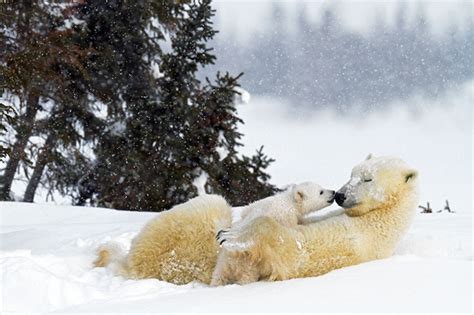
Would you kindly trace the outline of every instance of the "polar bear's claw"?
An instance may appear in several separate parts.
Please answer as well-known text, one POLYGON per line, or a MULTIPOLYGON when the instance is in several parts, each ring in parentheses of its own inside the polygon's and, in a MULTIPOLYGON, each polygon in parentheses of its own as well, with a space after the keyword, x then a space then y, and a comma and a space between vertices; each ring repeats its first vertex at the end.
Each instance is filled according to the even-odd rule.
POLYGON ((231 230, 221 230, 217 233, 216 238, 216 239, 220 246, 222 246, 224 242, 234 242, 236 237, 238 234, 231 230))
POLYGON ((222 230, 217 233, 216 238, 216 239, 220 246, 225 248, 226 250, 233 251, 244 251, 251 247, 251 242, 247 241, 248 242, 242 242, 242 241, 238 239, 241 234, 239 229, 232 229, 228 230, 222 230))
POLYGON ((216 238, 216 239, 220 246, 221 245, 228 240, 229 236, 228 233, 230 232, 225 230, 221 230, 217 233, 216 238))
POLYGON ((224 233, 228 231, 226 230, 219 230, 217 234, 216 235, 216 240, 220 240, 219 239, 223 232, 224 233))

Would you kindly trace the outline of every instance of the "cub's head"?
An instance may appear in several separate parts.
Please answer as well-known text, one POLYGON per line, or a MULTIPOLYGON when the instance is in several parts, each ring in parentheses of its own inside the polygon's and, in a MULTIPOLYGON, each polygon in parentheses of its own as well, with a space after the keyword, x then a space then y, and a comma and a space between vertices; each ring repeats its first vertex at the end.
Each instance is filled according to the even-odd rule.
POLYGON ((374 210, 393 207, 395 203, 399 201, 401 197, 414 191, 416 183, 417 172, 400 159, 393 157, 372 157, 370 154, 367 159, 353 168, 349 182, 344 185, 336 194, 335 199, 338 205, 346 209, 346 213, 350 216, 359 216, 374 210))
POLYGON ((291 191, 294 199, 296 203, 300 205, 301 213, 302 215, 313 211, 319 210, 328 206, 332 204, 334 200, 335 195, 335 191, 322 188, 321 186, 315 183, 309 182, 305 182, 300 184, 293 186, 291 191))

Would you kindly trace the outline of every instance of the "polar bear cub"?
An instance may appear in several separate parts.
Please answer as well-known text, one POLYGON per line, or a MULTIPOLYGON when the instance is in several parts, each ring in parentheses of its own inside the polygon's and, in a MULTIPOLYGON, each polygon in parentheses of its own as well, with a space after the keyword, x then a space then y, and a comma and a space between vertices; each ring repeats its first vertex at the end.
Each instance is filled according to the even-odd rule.
POLYGON ((303 218, 307 214, 325 208, 333 203, 335 195, 335 191, 322 188, 320 185, 312 182, 305 182, 300 184, 294 185, 288 189, 278 194, 259 200, 244 207, 241 215, 241 219, 237 222, 228 230, 223 230, 219 231, 216 237, 219 243, 228 249, 238 244, 232 244, 233 236, 237 236, 241 230, 256 218, 264 216, 270 217, 279 223, 285 226, 290 227, 296 226, 303 218), (226 244, 222 243, 229 242, 226 244))

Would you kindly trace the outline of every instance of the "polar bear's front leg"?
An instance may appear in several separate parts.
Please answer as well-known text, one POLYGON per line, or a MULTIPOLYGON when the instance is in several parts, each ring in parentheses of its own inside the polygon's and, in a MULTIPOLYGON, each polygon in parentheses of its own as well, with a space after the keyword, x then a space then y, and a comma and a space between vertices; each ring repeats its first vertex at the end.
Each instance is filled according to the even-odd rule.
POLYGON ((253 245, 252 239, 246 239, 244 242, 241 236, 247 227, 252 221, 247 216, 247 219, 244 219, 238 222, 230 228, 225 230, 221 230, 216 234, 216 239, 220 246, 230 251, 244 251, 253 245))
MULTIPOLYGON (((243 284, 253 282, 260 280, 283 280, 291 278, 295 273, 301 255, 300 248, 295 240, 298 232, 292 229, 284 227, 271 218, 267 217, 260 217, 255 219, 247 225, 236 235, 232 235, 233 239, 229 246, 222 246, 213 276, 212 285, 221 285, 233 283, 243 284)), ((222 244, 227 244, 226 233, 222 232, 220 236, 225 240, 222 244)))
POLYGON ((216 238, 219 245, 226 249, 230 251, 245 251, 253 245, 253 241, 251 240, 242 241, 239 237, 241 234, 240 230, 232 229, 227 231, 223 230, 218 233, 216 238))
POLYGON ((217 286, 237 283, 238 284, 245 284, 258 281, 259 279, 259 270, 257 265, 248 258, 248 254, 241 252, 230 251, 224 248, 222 248, 217 261, 215 269, 213 273, 210 285, 213 286, 217 286))

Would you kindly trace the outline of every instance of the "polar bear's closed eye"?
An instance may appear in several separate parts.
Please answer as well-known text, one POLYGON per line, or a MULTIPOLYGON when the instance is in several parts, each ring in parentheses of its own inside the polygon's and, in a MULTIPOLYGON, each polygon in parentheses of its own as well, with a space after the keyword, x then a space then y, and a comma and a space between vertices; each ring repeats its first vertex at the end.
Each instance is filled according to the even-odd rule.
POLYGON ((411 182, 417 177, 417 172, 409 167, 406 163, 399 159, 390 157, 374 157, 370 155, 367 159, 353 168, 349 182, 344 185, 336 194, 336 203, 346 209, 347 215, 361 215, 379 208, 386 205, 388 199, 392 199, 405 189, 408 189, 407 185, 411 185, 411 182))

